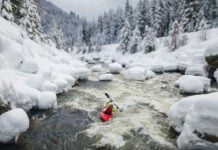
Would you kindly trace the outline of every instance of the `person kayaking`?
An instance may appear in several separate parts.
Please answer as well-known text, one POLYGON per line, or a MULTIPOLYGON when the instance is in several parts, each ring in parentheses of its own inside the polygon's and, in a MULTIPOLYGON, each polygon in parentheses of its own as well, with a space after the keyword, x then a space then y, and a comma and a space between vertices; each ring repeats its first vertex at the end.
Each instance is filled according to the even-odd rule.
POLYGON ((117 107, 113 107, 115 106, 113 101, 111 100, 109 101, 104 104, 104 108, 103 112, 106 114, 111 115, 115 112, 117 112, 117 107))
POLYGON ((100 116, 103 121, 107 121, 111 120, 114 112, 117 112, 117 110, 120 110, 121 113, 122 109, 119 108, 118 105, 117 106, 111 98, 110 98, 109 94, 105 93, 105 96, 110 100, 105 103, 103 108, 102 109, 100 113, 100 116))

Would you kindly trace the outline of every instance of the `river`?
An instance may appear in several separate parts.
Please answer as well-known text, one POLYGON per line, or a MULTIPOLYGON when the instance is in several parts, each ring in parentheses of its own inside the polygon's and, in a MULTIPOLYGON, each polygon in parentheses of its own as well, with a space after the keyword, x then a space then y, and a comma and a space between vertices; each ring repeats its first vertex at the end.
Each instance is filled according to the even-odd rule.
MULTIPOLYGON (((54 150, 84 150, 105 149, 112 150, 110 149, 130 150, 134 149, 141 150, 170 150, 176 149, 176 134, 170 129, 169 121, 167 117, 167 113, 170 106, 184 96, 179 94, 179 90, 174 87, 174 83, 181 75, 177 73, 165 73, 143 82, 137 81, 128 81, 124 80, 122 75, 114 75, 114 80, 111 82, 98 82, 98 76, 102 73, 92 73, 89 80, 81 82, 69 92, 58 95, 58 108, 44 111, 33 110, 29 113, 31 122, 29 130, 20 136, 17 144, 3 147, 6 148, 22 150, 56 149, 54 150), (107 91, 110 95, 119 106, 123 108, 123 112, 118 112, 110 122, 102 122, 99 117, 99 113, 103 104, 107 100, 104 95, 107 91)), ((103 72, 108 72, 105 68, 103 72)))

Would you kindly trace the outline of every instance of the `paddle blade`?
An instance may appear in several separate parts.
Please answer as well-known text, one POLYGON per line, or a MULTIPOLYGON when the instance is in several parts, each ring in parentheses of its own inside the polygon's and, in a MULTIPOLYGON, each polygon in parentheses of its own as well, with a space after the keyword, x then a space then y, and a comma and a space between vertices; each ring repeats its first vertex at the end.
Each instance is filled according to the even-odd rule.
POLYGON ((108 93, 105 93, 105 95, 107 98, 111 98, 110 97, 108 93))

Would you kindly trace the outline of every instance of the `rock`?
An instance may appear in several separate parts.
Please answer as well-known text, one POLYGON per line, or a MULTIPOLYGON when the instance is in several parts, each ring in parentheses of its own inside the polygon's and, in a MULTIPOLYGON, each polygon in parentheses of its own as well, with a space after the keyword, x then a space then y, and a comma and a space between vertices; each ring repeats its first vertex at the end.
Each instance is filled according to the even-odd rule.
POLYGON ((115 74, 119 74, 122 69, 122 65, 116 62, 114 63, 109 64, 109 68, 110 72, 115 74))
POLYGON ((94 72, 101 72, 102 70, 102 65, 98 64, 100 65, 94 65, 91 70, 94 72))
POLYGON ((14 138, 18 137, 21 133, 26 131, 29 127, 29 119, 26 113, 23 109, 19 108, 8 111, 0 116, 0 142, 6 143, 10 141, 14 138))
POLYGON ((207 62, 209 65, 214 67, 218 67, 218 44, 214 45, 213 46, 206 49, 205 52, 205 58, 207 62))
POLYGON ((207 76, 207 74, 203 67, 191 66, 193 67, 188 67, 185 72, 185 75, 202 76, 205 77, 207 76))
POLYGON ((104 75, 99 76, 99 81, 112 81, 113 79, 113 75, 108 73, 106 74, 102 74, 104 75))
POLYGON ((156 65, 154 66, 153 66, 151 70, 156 73, 162 74, 163 72, 164 74, 164 66, 162 65, 156 65))

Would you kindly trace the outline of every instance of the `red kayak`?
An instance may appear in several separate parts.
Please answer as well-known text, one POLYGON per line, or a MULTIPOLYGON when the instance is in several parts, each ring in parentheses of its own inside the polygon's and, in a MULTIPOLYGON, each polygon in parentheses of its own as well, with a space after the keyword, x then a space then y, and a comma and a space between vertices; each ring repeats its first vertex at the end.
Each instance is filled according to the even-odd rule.
POLYGON ((103 121, 108 121, 112 119, 112 115, 106 114, 104 112, 103 113, 104 107, 100 113, 100 116, 103 121))

